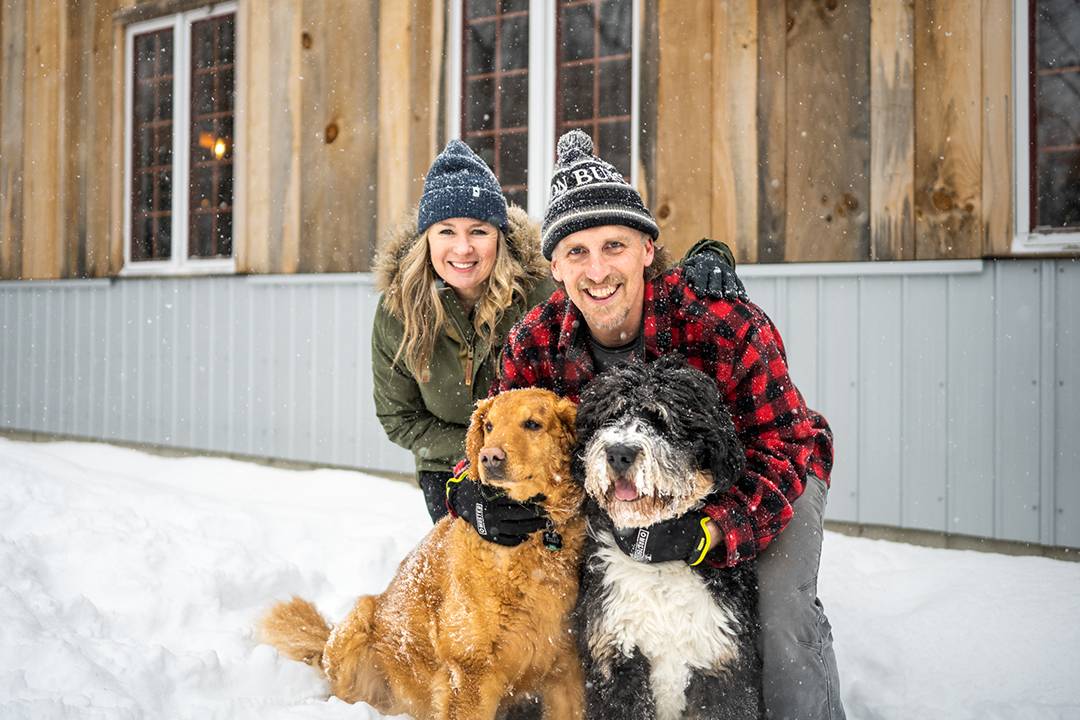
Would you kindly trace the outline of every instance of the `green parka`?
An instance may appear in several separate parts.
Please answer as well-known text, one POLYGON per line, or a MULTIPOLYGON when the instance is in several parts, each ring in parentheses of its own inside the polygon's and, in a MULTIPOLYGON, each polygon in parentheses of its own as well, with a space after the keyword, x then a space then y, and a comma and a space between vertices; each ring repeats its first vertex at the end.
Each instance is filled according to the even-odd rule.
POLYGON ((449 319, 436 341, 430 363, 430 380, 423 384, 410 372, 401 358, 393 362, 403 335, 403 321, 388 311, 383 300, 388 291, 399 288, 401 262, 408 250, 421 239, 414 218, 393 236, 376 261, 376 284, 382 294, 375 317, 372 335, 373 382, 376 413, 389 439, 414 453, 417 471, 449 471, 464 455, 464 437, 475 402, 486 397, 497 373, 498 357, 509 329, 532 307, 547 299, 555 289, 547 263, 540 254, 539 228, 520 207, 509 206, 507 242, 512 260, 517 263, 528 288, 526 298, 516 297, 499 322, 496 345, 490 346, 477 337, 471 319, 451 288, 439 281, 439 295, 449 319))

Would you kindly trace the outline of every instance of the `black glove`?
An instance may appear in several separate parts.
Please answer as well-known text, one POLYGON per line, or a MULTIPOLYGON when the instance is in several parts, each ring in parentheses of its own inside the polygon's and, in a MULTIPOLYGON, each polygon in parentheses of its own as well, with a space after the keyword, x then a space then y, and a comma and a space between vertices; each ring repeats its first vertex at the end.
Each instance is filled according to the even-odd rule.
POLYGON ((423 493, 428 511, 433 523, 448 514, 446 491, 446 483, 452 476, 451 472, 419 471, 418 483, 423 493))
POLYGON ((614 535, 619 548, 631 558, 640 562, 652 563, 682 560, 693 566, 700 564, 706 556, 711 540, 711 535, 706 524, 708 517, 704 512, 692 511, 680 517, 664 521, 645 528, 616 529, 614 535))
POLYGON ((481 485, 469 479, 467 471, 445 483, 447 504, 453 513, 469 522, 483 539, 506 546, 516 546, 528 539, 531 534, 547 527, 548 521, 543 508, 531 501, 519 502, 510 498, 503 493, 481 485))
POLYGON ((715 299, 740 300, 747 301, 748 297, 744 286, 735 271, 733 259, 726 256, 715 247, 720 244, 704 238, 693 247, 682 264, 687 282, 696 293, 715 299))

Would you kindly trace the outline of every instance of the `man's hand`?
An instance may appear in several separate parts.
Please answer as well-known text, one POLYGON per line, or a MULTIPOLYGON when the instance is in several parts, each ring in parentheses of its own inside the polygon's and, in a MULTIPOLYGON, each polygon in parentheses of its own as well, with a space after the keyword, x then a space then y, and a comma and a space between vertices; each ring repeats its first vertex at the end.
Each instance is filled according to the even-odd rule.
POLYGON ((703 240, 696 245, 690 256, 682 262, 687 282, 696 293, 715 299, 740 300, 747 301, 748 297, 744 285, 737 275, 734 267, 727 257, 715 250, 708 242, 703 240))
POLYGON ((447 504, 452 513, 468 521, 485 540, 506 546, 516 546, 527 540, 532 533, 545 529, 548 520, 542 507, 532 502, 518 502, 499 492, 494 492, 471 480, 466 472, 449 480, 446 485, 447 504))
POLYGON ((615 529, 615 539, 621 550, 633 559, 642 562, 651 563, 681 560, 692 566, 700 564, 713 544, 712 531, 708 516, 702 511, 692 511, 680 517, 664 521, 645 528, 615 529))

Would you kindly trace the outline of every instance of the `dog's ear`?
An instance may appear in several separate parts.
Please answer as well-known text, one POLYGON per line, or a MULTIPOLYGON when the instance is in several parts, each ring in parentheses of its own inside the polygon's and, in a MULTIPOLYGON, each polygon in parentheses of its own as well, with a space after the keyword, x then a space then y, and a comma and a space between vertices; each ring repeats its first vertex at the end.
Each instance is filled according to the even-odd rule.
POLYGON ((557 401, 555 407, 555 413, 562 425, 565 435, 565 446, 568 451, 574 445, 576 436, 575 427, 578 407, 574 402, 566 398, 560 397, 557 401))
POLYGON ((483 446, 484 438, 484 432, 483 428, 488 411, 495 400, 497 396, 483 399, 476 403, 476 407, 471 416, 470 423, 465 440, 465 452, 473 474, 477 473, 479 468, 478 455, 483 446))
POLYGON ((738 437, 729 412, 723 402, 716 398, 717 405, 715 414, 716 420, 706 438, 709 458, 708 463, 718 491, 723 491, 738 482, 745 465, 745 451, 738 437))

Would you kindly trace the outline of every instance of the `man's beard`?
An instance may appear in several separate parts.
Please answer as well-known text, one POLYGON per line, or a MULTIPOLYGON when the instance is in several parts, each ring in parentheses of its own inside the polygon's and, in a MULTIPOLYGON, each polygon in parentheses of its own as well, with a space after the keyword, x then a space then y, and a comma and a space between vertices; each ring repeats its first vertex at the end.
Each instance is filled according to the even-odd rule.
MULTIPOLYGON (((588 325, 594 330, 607 331, 618 329, 626 320, 631 312, 628 303, 621 308, 616 306, 609 308, 605 307, 601 309, 588 304, 583 308, 579 308, 585 318, 588 325)), ((626 292, 625 278, 617 275, 610 275, 599 283, 585 282, 579 284, 579 289, 584 295, 589 295, 588 290, 592 288, 611 286, 619 286, 622 292, 626 292)))

